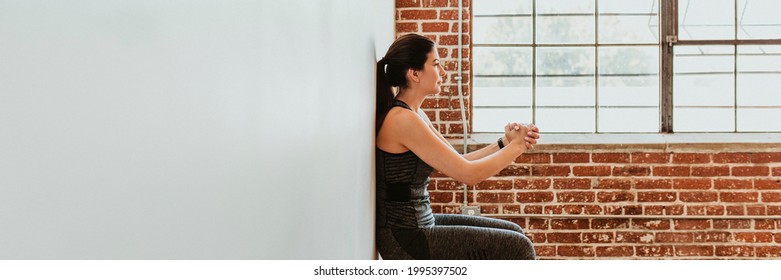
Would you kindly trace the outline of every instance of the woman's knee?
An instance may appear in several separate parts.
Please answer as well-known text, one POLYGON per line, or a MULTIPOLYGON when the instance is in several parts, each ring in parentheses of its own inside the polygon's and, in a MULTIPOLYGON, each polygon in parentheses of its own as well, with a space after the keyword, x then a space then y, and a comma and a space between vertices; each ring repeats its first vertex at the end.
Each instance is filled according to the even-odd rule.
POLYGON ((536 253, 533 244, 529 238, 522 234, 520 234, 515 240, 516 244, 515 249, 516 247, 516 252, 518 259, 527 260, 532 260, 536 259, 536 253))

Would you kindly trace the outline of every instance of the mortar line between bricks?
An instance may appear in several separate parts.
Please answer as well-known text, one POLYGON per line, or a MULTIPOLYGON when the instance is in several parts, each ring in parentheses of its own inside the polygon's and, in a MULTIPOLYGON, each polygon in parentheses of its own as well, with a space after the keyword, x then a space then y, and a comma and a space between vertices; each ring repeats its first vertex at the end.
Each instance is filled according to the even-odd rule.
POLYGON ((770 220, 781 219, 781 215, 771 215, 761 216, 757 215, 731 216, 682 216, 660 215, 636 215, 632 216, 626 215, 589 215, 567 214, 483 214, 480 216, 491 217, 513 217, 536 218, 547 218, 586 219, 599 218, 608 219, 709 219, 732 220, 753 220, 757 219, 762 220, 770 220))

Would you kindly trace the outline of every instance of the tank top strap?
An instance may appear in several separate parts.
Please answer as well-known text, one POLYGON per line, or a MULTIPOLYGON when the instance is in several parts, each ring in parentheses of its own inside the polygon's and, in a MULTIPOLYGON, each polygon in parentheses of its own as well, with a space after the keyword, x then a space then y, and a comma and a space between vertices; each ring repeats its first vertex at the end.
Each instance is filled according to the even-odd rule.
POLYGON ((397 106, 405 108, 409 110, 411 110, 411 108, 404 102, 400 100, 394 100, 392 104, 392 107, 396 107, 397 106))

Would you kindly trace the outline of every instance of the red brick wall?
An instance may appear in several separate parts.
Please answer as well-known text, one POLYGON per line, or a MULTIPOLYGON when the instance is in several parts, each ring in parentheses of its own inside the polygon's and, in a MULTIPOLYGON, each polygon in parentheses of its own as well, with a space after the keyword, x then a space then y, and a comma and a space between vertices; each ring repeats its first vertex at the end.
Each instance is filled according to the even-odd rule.
MULTIPOLYGON (((519 157, 516 162, 495 176, 475 186, 469 186, 469 205, 479 205, 483 213, 515 222, 524 228, 535 244, 540 259, 686 259, 756 259, 763 258, 781 259, 781 219, 769 219, 781 216, 781 144, 757 145, 607 145, 539 145, 534 152, 519 157)), ((454 78, 456 74, 458 0, 396 0, 396 35, 413 32, 429 36, 439 45, 438 51, 448 73, 442 93, 426 100, 423 107, 433 122, 447 138, 460 138, 462 131, 457 88, 454 78)), ((429 186, 433 211, 439 213, 460 213, 463 191, 458 183, 444 175, 435 173, 429 186)), ((467 97, 466 108, 470 109, 471 85, 470 0, 463 0, 464 8, 464 93, 467 97)))
MULTIPOLYGON (((461 138, 463 131, 458 94, 458 86, 455 80, 458 68, 458 0, 396 0, 396 29, 397 37, 407 33, 417 33, 429 37, 437 43, 439 55, 447 74, 440 94, 426 99, 422 107, 434 124, 446 137, 455 138, 461 138)), ((469 96, 471 91, 470 72, 471 43, 469 34, 470 30, 470 0, 462 0, 464 8, 462 29, 465 34, 462 39, 463 48, 462 53, 463 60, 462 67, 462 90, 465 97, 465 108, 467 108, 467 120, 471 109, 469 96)))

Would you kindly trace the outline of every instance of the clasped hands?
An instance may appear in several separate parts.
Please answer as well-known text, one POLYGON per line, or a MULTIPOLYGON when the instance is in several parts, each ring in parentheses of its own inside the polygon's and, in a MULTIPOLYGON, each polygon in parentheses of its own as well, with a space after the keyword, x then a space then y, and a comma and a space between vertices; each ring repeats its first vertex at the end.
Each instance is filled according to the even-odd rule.
POLYGON ((524 145, 525 143, 526 150, 531 150, 536 143, 538 138, 540 137, 539 132, 539 128, 532 124, 512 123, 508 123, 505 127, 505 132, 504 137, 506 138, 507 142, 511 144, 516 143, 520 144, 522 140, 524 145))

